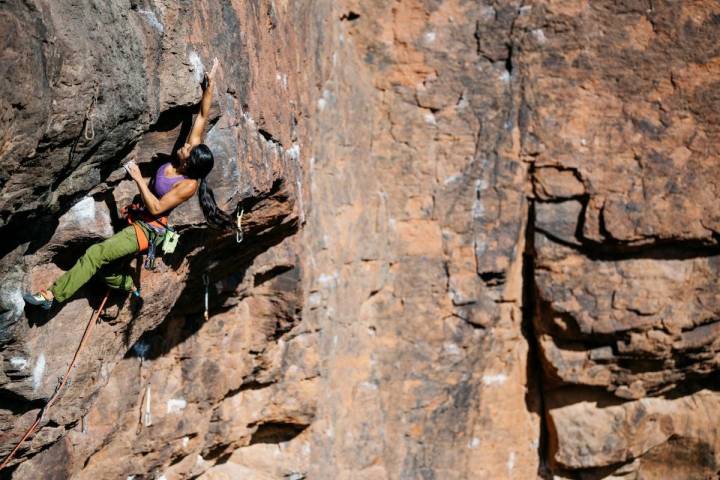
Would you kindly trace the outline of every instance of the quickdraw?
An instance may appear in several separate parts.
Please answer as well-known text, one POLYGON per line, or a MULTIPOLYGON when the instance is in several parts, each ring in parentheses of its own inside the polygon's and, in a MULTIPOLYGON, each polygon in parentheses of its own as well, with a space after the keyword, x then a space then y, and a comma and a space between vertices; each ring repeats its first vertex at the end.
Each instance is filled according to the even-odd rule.
POLYGON ((96 84, 95 91, 90 104, 85 114, 85 126, 83 134, 85 139, 88 141, 92 141, 95 137, 94 123, 94 119, 93 110, 95 106, 99 92, 99 84, 96 84))
POLYGON ((236 218, 236 241, 239 245, 243 240, 242 223, 242 218, 244 213, 244 209, 242 209, 237 213, 236 218))
POLYGON ((207 274, 203 274, 202 278, 204 286, 205 291, 204 296, 204 319, 206 322, 209 318, 209 278, 207 274))

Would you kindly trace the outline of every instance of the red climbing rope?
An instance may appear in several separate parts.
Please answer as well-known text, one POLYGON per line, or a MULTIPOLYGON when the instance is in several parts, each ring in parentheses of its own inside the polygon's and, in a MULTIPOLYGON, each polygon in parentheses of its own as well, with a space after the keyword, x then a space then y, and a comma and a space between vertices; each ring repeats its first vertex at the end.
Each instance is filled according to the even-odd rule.
POLYGON ((40 423, 48 409, 53 405, 62 389, 65 385, 80 353, 83 348, 107 301, 110 293, 108 289, 98 309, 95 311, 87 325, 78 347, 66 372, 50 398, 45 405, 40 411, 35 421, 25 433, 19 442, 3 461, 0 465, 0 470, 5 468, 15 455, 24 441, 33 433, 40 423))

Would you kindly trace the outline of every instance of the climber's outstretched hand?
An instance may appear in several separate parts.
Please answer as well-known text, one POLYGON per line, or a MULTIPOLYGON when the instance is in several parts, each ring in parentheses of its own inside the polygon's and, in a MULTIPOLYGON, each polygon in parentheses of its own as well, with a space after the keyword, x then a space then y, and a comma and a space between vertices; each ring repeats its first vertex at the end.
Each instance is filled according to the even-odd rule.
POLYGON ((214 80, 219 64, 217 57, 213 59, 212 66, 209 73, 205 72, 204 80, 202 85, 203 91, 202 97, 200 103, 200 108, 186 143, 190 144, 193 147, 201 143, 203 133, 208 121, 212 99, 214 80))
POLYGON ((142 175, 138 166, 133 159, 125 164, 124 167, 132 179, 138 182, 143 181, 142 175))
POLYGON ((201 85, 203 92, 203 98, 207 94, 212 94, 209 91, 211 86, 214 84, 214 80, 219 64, 217 57, 213 58, 213 63, 209 72, 206 71, 204 75, 203 81, 201 85))

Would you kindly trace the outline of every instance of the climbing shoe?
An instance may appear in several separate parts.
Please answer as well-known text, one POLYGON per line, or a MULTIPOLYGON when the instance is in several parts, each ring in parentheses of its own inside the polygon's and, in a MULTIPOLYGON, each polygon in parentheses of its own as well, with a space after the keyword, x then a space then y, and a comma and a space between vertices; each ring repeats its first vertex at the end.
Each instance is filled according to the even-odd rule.
POLYGON ((113 323, 112 321, 117 319, 119 316, 121 305, 117 304, 113 304, 105 307, 102 311, 99 316, 103 320, 109 323, 113 323))
POLYGON ((29 304, 34 306, 38 306, 48 311, 53 305, 53 300, 48 299, 44 296, 42 291, 35 294, 29 293, 24 293, 23 298, 26 304, 29 304))

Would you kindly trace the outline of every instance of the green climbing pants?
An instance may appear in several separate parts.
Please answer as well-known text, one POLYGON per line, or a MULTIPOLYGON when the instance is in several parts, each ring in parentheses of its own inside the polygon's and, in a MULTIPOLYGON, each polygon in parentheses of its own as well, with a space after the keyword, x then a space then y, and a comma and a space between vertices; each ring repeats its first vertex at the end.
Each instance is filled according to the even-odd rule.
MULTIPOLYGON (((77 261, 73 267, 56 280, 50 289, 56 301, 63 302, 68 299, 101 269, 106 283, 112 288, 131 291, 134 283, 132 273, 127 266, 119 270, 106 271, 106 266, 111 263, 137 253, 139 249, 135 228, 131 225, 109 238, 88 248, 85 254, 77 261)), ((152 238, 148 228, 141 224, 139 224, 148 237, 152 238)))

